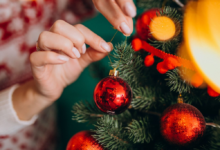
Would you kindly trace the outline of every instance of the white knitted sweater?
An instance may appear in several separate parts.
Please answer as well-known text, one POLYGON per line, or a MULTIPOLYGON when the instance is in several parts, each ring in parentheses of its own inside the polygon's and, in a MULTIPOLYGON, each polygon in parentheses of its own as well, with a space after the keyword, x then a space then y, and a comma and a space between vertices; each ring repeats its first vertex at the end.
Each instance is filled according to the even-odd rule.
POLYGON ((54 150, 56 146, 56 126, 55 107, 51 106, 42 112, 42 113, 28 121, 19 120, 13 107, 12 100, 12 92, 20 85, 18 84, 32 78, 29 62, 29 55, 36 50, 35 45, 39 35, 43 31, 48 29, 56 19, 63 19, 72 24, 81 21, 81 19, 94 14, 94 10, 90 0, 35 0, 0 0, 0 150, 54 150), (67 5, 69 9, 64 9, 67 5))

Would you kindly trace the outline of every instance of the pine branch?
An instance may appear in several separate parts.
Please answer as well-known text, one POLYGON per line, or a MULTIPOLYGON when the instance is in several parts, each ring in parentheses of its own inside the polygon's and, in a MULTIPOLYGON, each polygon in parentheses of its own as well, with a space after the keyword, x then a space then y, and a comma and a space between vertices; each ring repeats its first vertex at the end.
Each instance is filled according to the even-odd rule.
POLYGON ((132 107, 132 108, 141 110, 145 109, 145 110, 149 109, 151 105, 155 100, 155 92, 152 92, 155 90, 151 89, 150 90, 147 86, 146 88, 141 87, 133 90, 134 97, 131 103, 132 107))
POLYGON ((97 133, 94 136, 95 139, 108 150, 118 150, 118 149, 122 150, 126 150, 131 149, 131 146, 130 141, 128 141, 126 137, 127 135, 127 134, 123 129, 122 125, 119 121, 115 119, 111 116, 107 115, 108 116, 103 116, 97 123, 97 125, 95 125, 97 129, 93 132, 97 133))
POLYGON ((166 41, 158 41, 154 39, 148 39, 148 43, 152 46, 163 51, 167 53, 174 54, 175 54, 177 46, 179 45, 180 41, 179 35, 178 37, 175 37, 174 39, 166 41))
POLYGON ((147 10, 151 8, 161 8, 162 6, 162 4, 163 0, 137 0, 137 6, 146 10, 147 10))
POLYGON ((155 115, 159 117, 161 116, 161 114, 157 112, 150 111, 144 110, 146 111, 141 111, 141 112, 152 115, 155 115))
POLYGON ((138 121, 133 119, 131 123, 130 123, 126 129, 128 130, 129 135, 129 139, 135 143, 142 143, 146 142, 149 143, 152 139, 152 137, 150 133, 148 131, 146 134, 146 130, 147 126, 148 125, 146 120, 145 119, 141 119, 138 121))
POLYGON ((157 106, 154 106, 158 109, 159 108, 164 108, 168 107, 173 104, 176 104, 178 95, 174 95, 173 93, 169 92, 170 93, 166 93, 162 95, 158 98, 158 102, 160 103, 157 103, 157 106))
POLYGON ((191 88, 192 88, 192 85, 188 82, 184 81, 180 76, 179 70, 177 68, 171 71, 169 71, 165 74, 169 77, 166 80, 168 81, 167 84, 170 88, 170 91, 174 91, 180 93, 189 93, 191 88))
POLYGON ((219 125, 215 123, 206 123, 206 126, 210 126, 218 128, 220 128, 220 125, 219 125))
POLYGON ((219 96, 214 99, 220 102, 220 96, 219 96))
POLYGON ((178 11, 176 9, 169 6, 167 6, 163 8, 164 9, 160 11, 160 16, 166 16, 170 18, 175 22, 173 23, 181 23, 182 21, 182 14, 178 13, 178 11))
POLYGON ((78 102, 80 103, 75 103, 73 107, 73 110, 72 111, 74 115, 73 115, 72 119, 75 120, 80 123, 89 122, 87 121, 92 122, 97 121, 97 119, 98 119, 104 115, 97 107, 93 101, 92 103, 86 102, 78 102))
POLYGON ((118 115, 114 115, 113 117, 118 120, 120 120, 121 123, 125 123, 126 125, 126 123, 131 121, 133 117, 130 112, 131 111, 127 110, 126 111, 118 115))
POLYGON ((132 89, 133 88, 137 87, 140 83, 138 82, 140 77, 140 74, 139 74, 144 67, 143 62, 143 58, 142 60, 141 56, 137 55, 136 54, 132 48, 130 43, 128 46, 126 42, 124 42, 121 44, 116 45, 113 55, 115 59, 113 63, 113 64, 110 65, 114 68, 117 68, 119 72, 119 76, 129 83, 132 89), (125 49, 124 51, 124 47, 126 47, 125 49))
POLYGON ((216 150, 220 149, 220 141, 219 143, 220 135, 220 130, 215 128, 214 129, 216 130, 214 130, 210 128, 206 128, 206 131, 204 136, 201 142, 200 143, 202 144, 198 144, 195 148, 194 146, 193 150, 216 150))
POLYGON ((138 7, 143 9, 146 10, 153 8, 161 8, 165 3, 166 7, 167 5, 170 6, 172 5, 172 7, 174 3, 178 6, 182 8, 184 7, 184 4, 186 0, 183 2, 179 0, 137 0, 137 5, 138 7))

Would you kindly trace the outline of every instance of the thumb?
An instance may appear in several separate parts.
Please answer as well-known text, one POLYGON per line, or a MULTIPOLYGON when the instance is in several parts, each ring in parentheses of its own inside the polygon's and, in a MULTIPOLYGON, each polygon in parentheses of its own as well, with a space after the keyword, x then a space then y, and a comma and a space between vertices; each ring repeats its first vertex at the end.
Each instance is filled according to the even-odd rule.
MULTIPOLYGON (((96 50, 91 47, 89 47, 84 55, 80 56, 82 57, 78 59, 80 64, 82 67, 83 68, 87 67, 90 63, 101 60, 102 59, 109 54, 107 53, 109 52, 101 52, 96 50)), ((112 51, 113 47, 112 43, 108 42, 108 43, 111 48, 112 51)))

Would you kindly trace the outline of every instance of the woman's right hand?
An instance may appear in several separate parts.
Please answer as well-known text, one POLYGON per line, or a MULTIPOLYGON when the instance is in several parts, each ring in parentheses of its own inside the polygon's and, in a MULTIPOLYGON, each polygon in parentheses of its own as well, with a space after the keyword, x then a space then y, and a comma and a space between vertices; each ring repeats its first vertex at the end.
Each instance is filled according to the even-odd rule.
POLYGON ((133 22, 132 18, 136 16, 136 8, 134 4, 133 0, 93 0, 93 2, 95 6, 105 17, 113 26, 125 35, 129 35, 132 33, 133 29, 133 22))

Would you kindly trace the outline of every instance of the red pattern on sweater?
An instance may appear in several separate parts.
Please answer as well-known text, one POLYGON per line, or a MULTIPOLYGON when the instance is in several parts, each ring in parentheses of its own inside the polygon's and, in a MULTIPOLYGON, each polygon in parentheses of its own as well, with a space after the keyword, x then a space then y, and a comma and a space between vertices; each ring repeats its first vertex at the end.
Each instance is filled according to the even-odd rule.
MULTIPOLYGON (((35 45, 39 34, 44 30, 48 30, 56 19, 63 19, 72 24, 76 23, 94 14, 95 10, 91 0, 72 0, 66 1, 70 4, 66 4, 67 8, 62 10, 58 6, 65 0, 38 0, 34 1, 16 0, 0 0, 0 90, 1 90, 14 84, 24 82, 32 78, 30 65, 29 62, 29 55, 36 50, 35 45)), ((13 135, 0 135, 0 150, 54 150, 56 146, 56 119, 54 106, 51 106, 42 112, 34 125, 25 128, 13 135)))

